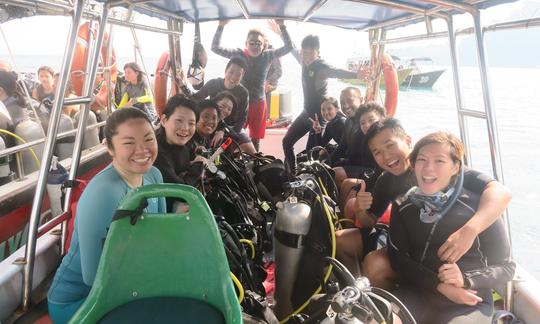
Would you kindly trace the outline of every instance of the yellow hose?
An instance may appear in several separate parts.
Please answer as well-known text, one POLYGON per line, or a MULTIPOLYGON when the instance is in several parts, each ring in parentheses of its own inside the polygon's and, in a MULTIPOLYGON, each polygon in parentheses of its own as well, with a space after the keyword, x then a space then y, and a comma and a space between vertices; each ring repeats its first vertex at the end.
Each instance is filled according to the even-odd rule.
POLYGON ((230 271, 230 275, 233 282, 234 283, 238 290, 238 297, 239 303, 243 303, 242 302, 244 298, 244 289, 238 278, 231 272, 230 271))
MULTIPOLYGON (((336 249, 336 241, 334 228, 331 214, 329 209, 325 201, 318 196, 317 195, 317 200, 323 205, 325 212, 326 216, 327 216, 331 234, 331 238, 332 242, 331 246, 332 250, 331 251, 331 257, 335 259, 336 249)), ((320 285, 309 298, 298 308, 292 313, 280 321, 280 324, 286 323, 291 317, 301 312, 309 303, 312 297, 319 293, 322 289, 322 285, 320 285)), ((323 283, 326 283, 330 276, 332 272, 332 265, 330 264, 324 277, 323 283)))
POLYGON ((247 239, 239 239, 240 243, 243 243, 249 246, 251 251, 251 259, 254 259, 256 255, 256 251, 253 242, 247 239))
MULTIPOLYGON (((3 133, 11 136, 18 140, 24 144, 28 143, 21 137, 13 133, 3 129, 0 129, 0 133, 3 133)), ((29 147, 28 149, 31 153, 38 168, 40 168, 40 163, 39 159, 32 148, 29 147)))

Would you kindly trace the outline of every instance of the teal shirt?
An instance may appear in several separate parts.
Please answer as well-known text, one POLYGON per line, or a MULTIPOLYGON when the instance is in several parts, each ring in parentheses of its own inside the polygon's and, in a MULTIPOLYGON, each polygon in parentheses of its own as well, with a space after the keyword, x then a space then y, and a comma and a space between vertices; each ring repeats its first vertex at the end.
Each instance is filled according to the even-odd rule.
MULTIPOLYGON (((94 280, 101 255, 104 241, 113 216, 117 208, 124 197, 131 189, 121 177, 115 168, 110 164, 93 178, 85 189, 78 203, 72 239, 68 252, 57 271, 47 297, 51 302, 68 304, 79 301, 88 295, 94 280)), ((165 198, 150 198, 148 202, 147 213, 166 213, 165 198)), ((143 177, 143 185, 163 183, 162 175, 157 168, 153 167, 143 177)))

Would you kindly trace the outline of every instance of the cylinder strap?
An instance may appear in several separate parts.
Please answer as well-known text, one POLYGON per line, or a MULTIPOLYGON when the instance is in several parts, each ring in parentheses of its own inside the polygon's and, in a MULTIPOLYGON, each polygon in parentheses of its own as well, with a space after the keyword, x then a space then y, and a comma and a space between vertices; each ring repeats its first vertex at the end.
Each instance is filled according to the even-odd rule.
POLYGON ((296 248, 300 248, 304 246, 305 244, 306 239, 306 235, 302 235, 290 233, 283 231, 277 230, 277 228, 274 232, 274 237, 282 244, 289 247, 296 248))

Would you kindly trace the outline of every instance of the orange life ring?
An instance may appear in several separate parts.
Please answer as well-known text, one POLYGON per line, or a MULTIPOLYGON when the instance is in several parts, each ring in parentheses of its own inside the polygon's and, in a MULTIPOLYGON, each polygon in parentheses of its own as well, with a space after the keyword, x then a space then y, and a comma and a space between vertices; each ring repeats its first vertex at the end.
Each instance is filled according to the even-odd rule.
POLYGON ((172 86, 169 95, 167 95, 168 92, 167 87, 169 78, 172 74, 172 68, 170 62, 170 57, 169 52, 164 52, 160 57, 156 68, 154 82, 154 102, 157 115, 161 116, 165 107, 168 98, 176 94, 176 87, 172 86))
MULTIPOLYGON (((90 28, 90 23, 86 22, 79 27, 77 35, 77 41, 75 47, 74 57, 71 65, 70 76, 76 94, 80 96, 82 95, 85 78, 86 65, 88 53, 88 42, 91 32, 94 38, 97 34, 97 30, 90 28)), ((108 90, 105 82, 101 82, 102 84, 98 93, 91 108, 102 107, 106 106, 108 90)), ((110 69, 111 80, 113 87, 116 82, 118 72, 115 52, 113 47, 111 54, 110 65, 103 69, 110 69)), ((104 68, 107 56, 107 49, 109 41, 108 33, 105 33, 101 49, 101 53, 99 65, 104 68)), ((98 81, 102 81, 103 78, 98 75, 98 81)))
POLYGON ((384 55, 381 61, 381 68, 384 76, 385 82, 385 100, 384 105, 386 109, 386 113, 388 117, 393 117, 397 109, 399 87, 398 74, 392 59, 389 54, 384 54, 384 55))

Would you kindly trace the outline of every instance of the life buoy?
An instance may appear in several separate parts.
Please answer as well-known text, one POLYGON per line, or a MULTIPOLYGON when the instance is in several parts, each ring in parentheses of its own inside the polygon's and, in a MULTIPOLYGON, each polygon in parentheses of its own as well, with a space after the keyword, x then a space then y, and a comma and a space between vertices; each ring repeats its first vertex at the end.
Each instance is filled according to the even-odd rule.
POLYGON ((172 74, 172 67, 170 63, 170 57, 169 52, 164 52, 160 57, 156 68, 154 82, 154 102, 157 113, 159 117, 162 115, 164 109, 168 98, 176 94, 176 87, 172 86, 168 95, 168 80, 172 74))
MULTIPOLYGON (((79 27, 77 35, 77 41, 75 47, 74 57, 71 65, 70 76, 76 94, 80 96, 82 95, 85 78, 86 65, 88 53, 88 42, 91 32, 94 38, 98 33, 95 29, 90 27, 90 23, 86 22, 79 27)), ((114 89, 118 72, 114 47, 111 52, 110 64, 105 66, 107 55, 107 49, 109 41, 108 33, 105 33, 101 50, 99 65, 103 71, 104 70, 108 69, 110 72, 112 87, 114 89)), ((99 73, 97 79, 100 84, 99 91, 95 96, 92 108, 101 107, 105 107, 107 103, 108 88, 101 75, 99 73)))
POLYGON ((390 55, 386 54, 385 53, 381 61, 381 69, 383 73, 385 80, 385 100, 384 105, 386 109, 386 113, 388 117, 394 117, 397 107, 398 100, 399 84, 397 70, 392 59, 390 55))

